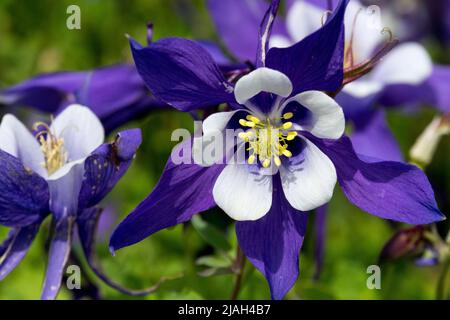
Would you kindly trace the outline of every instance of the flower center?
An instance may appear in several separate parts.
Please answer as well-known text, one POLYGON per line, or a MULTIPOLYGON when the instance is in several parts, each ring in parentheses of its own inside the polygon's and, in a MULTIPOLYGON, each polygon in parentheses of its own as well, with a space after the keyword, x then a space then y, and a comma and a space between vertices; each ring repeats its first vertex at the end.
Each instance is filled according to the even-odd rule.
POLYGON ((288 149, 288 142, 294 139, 297 135, 297 131, 288 131, 292 126, 292 122, 286 122, 282 123, 280 120, 287 120, 293 117, 293 113, 290 112, 283 114, 282 119, 275 119, 266 118, 265 120, 261 120, 253 115, 249 115, 244 119, 239 120, 240 125, 249 129, 245 132, 240 133, 238 137, 248 143, 248 150, 250 154, 247 160, 248 164, 254 164, 257 159, 264 168, 268 168, 273 161, 277 167, 281 166, 281 156, 290 157, 293 155, 288 149))
POLYGON ((50 129, 47 124, 39 122, 34 125, 35 130, 40 127, 44 127, 46 129, 39 132, 36 137, 41 145, 41 150, 44 155, 44 162, 40 164, 46 169, 49 175, 53 174, 65 164, 67 163, 68 157, 67 153, 64 147, 64 139, 57 137, 50 129))

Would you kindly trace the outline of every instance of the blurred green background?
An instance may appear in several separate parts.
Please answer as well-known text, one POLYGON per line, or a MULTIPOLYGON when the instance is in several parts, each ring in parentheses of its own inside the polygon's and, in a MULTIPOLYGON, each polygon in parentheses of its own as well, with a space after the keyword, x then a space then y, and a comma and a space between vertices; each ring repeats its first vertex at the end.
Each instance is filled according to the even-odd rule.
MULTIPOLYGON (((29 1, 1 0, 0 5, 0 89, 40 73, 63 70, 83 70, 120 62, 132 62, 125 34, 129 34, 144 43, 146 32, 146 23, 151 20, 155 26, 155 39, 166 36, 174 36, 218 40, 203 0, 144 0, 114 1, 86 0, 82 1, 52 0, 29 1), (81 7, 81 30, 70 31, 66 27, 66 7, 75 3, 81 7)), ((144 142, 131 169, 104 202, 104 206, 109 208, 108 221, 104 221, 97 245, 99 262, 107 274, 121 284, 134 288, 142 288, 153 285, 162 277, 185 272, 183 279, 164 284, 157 292, 142 299, 229 299, 233 286, 233 274, 204 277, 197 274, 208 265, 219 267, 227 263, 225 256, 234 256, 234 249, 222 254, 204 239, 199 231, 191 225, 179 226, 160 232, 136 245, 120 250, 114 258, 108 252, 107 241, 113 227, 148 194, 156 183, 173 146, 169 136, 174 129, 184 127, 192 129, 190 116, 176 112, 158 111, 139 122, 131 123, 127 127, 142 127, 144 134, 144 142)), ((314 265, 313 253, 314 235, 312 213, 305 243, 301 253, 301 274, 297 283, 287 296, 288 299, 434 299, 441 266, 421 268, 407 260, 388 264, 382 267, 382 290, 369 290, 366 286, 367 266, 376 264, 381 248, 399 226, 361 212, 349 203, 337 188, 330 206, 327 234, 325 262, 322 277, 317 281, 313 281, 314 265)), ((48 220, 23 262, 0 285, 0 299, 39 299, 46 265, 45 243, 48 233, 48 220)), ((430 108, 407 116, 399 111, 389 112, 389 121, 406 155, 417 137, 433 117, 434 113, 430 108)), ((442 210, 447 213, 450 205, 447 196, 450 192, 450 139, 444 139, 434 161, 426 171, 438 191, 438 199, 442 210)), ((264 278, 247 262, 240 299, 270 299, 268 286, 264 278)), ((234 247, 236 241, 232 223, 222 212, 214 210, 201 216, 218 229, 220 234, 234 247)), ((104 299, 132 299, 104 286, 89 270, 83 261, 83 281, 89 278, 99 287, 104 299)), ((440 59, 447 56, 432 43, 428 43, 434 57, 440 59)), ((64 288, 59 295, 59 299, 71 299, 72 293, 64 288)), ((7 229, 0 226, 0 237, 6 236, 7 229)), ((81 251, 78 244, 74 253, 80 256, 81 251)), ((219 241, 219 245, 227 249, 227 244, 219 241)), ((444 222, 439 228, 448 229, 444 222)))

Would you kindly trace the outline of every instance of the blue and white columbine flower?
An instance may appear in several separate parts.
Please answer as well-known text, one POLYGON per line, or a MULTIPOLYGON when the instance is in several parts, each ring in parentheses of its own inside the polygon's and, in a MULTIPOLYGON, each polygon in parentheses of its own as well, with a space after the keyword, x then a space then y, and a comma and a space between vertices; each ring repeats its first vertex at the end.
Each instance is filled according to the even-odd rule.
POLYGON ((93 209, 108 193, 128 168, 141 141, 140 130, 135 129, 119 133, 113 143, 104 144, 104 130, 98 118, 87 108, 80 105, 70 105, 49 124, 37 123, 35 129, 39 132, 34 136, 15 116, 8 114, 4 116, 0 125, 0 209, 0 224, 12 228, 8 237, 0 247, 0 280, 5 278, 18 264, 26 254, 39 229, 40 225, 51 211, 54 229, 49 251, 49 260, 42 295, 43 299, 54 299, 59 291, 64 268, 70 253, 73 230, 76 223, 84 250, 89 256, 98 212, 93 209))
POLYGON ((434 195, 426 176, 417 167, 399 162, 366 162, 356 154, 349 139, 343 133, 345 125, 342 111, 337 103, 323 92, 335 92, 342 86, 344 53, 343 22, 347 1, 342 1, 325 25, 315 32, 289 48, 273 48, 268 50, 270 34, 279 2, 273 1, 261 24, 255 70, 238 80, 235 85, 225 79, 211 56, 196 42, 178 38, 165 38, 144 48, 131 39, 131 46, 137 69, 152 92, 156 97, 182 111, 227 103, 234 111, 212 114, 203 124, 203 136, 229 129, 242 129, 240 145, 244 145, 248 151, 245 163, 214 164, 208 167, 195 164, 176 164, 170 158, 155 190, 115 229, 110 242, 111 249, 116 250, 135 243, 160 230, 190 220, 192 216, 218 205, 235 220, 238 241, 244 253, 258 270, 267 278, 273 299, 281 299, 295 283, 298 275, 299 254, 305 233, 308 213, 304 213, 329 201, 337 180, 349 200, 363 210, 380 217, 415 224, 429 223, 443 219, 434 199, 434 195))

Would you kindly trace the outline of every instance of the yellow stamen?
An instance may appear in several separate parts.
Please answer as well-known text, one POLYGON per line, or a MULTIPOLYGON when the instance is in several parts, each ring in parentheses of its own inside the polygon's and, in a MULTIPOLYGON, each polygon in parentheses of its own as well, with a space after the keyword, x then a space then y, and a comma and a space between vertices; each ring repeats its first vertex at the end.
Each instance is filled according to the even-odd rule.
POLYGON ((265 159, 262 164, 264 168, 268 168, 270 166, 271 162, 271 160, 269 159, 265 159))
POLYGON ((292 153, 288 150, 284 150, 282 153, 283 155, 289 158, 292 157, 292 153))
POLYGON ((41 165, 46 169, 49 175, 53 174, 65 164, 67 163, 68 159, 67 153, 64 147, 64 139, 56 137, 51 131, 48 125, 41 123, 37 123, 33 126, 36 130, 40 127, 44 127, 46 130, 39 132, 36 136, 40 144, 40 148, 43 153, 44 157, 44 161, 41 165))
POLYGON ((280 167, 281 165, 281 159, 277 156, 275 156, 274 159, 274 161, 277 167, 280 167))
POLYGON ((286 113, 282 116, 284 117, 282 118, 287 120, 292 118, 293 117, 293 113, 291 112, 287 112, 289 113, 286 113))
MULTIPOLYGON (((238 137, 248 143, 248 147, 247 150, 251 153, 247 160, 248 164, 253 164, 259 161, 264 168, 269 168, 272 162, 278 167, 280 167, 282 163, 280 156, 292 157, 292 153, 288 150, 288 146, 287 142, 292 140, 297 136, 297 132, 286 132, 285 130, 289 129, 293 126, 292 122, 281 123, 280 119, 271 119, 267 118, 262 120, 252 115, 248 115, 245 119, 240 119, 239 122, 242 126, 247 128, 249 127, 252 129, 239 133, 238 137)), ((290 113, 283 114, 283 118, 292 118, 294 114, 290 113)))
POLYGON ((246 126, 247 121, 244 119, 240 119, 239 122, 240 125, 242 126, 246 126))
POLYGON ((250 115, 249 115, 245 118, 248 120, 255 123, 255 124, 259 124, 261 122, 260 119, 254 116, 250 115))
POLYGON ((247 133, 244 132, 240 132, 238 135, 240 139, 245 140, 243 141, 248 141, 248 137, 247 133))
POLYGON ((287 138, 285 138, 289 141, 291 141, 297 136, 297 132, 293 131, 291 133, 290 131, 287 135, 287 138))

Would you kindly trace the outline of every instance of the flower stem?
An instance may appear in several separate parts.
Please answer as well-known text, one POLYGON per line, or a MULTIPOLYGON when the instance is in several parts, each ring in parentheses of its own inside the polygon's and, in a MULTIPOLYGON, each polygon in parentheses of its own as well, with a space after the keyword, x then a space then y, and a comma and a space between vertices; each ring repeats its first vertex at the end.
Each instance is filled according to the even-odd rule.
POLYGON ((446 300, 446 288, 448 284, 447 281, 448 276, 450 269, 450 257, 447 257, 444 264, 443 269, 440 275, 438 282, 437 290, 436 295, 437 300, 446 300))
POLYGON ((236 258, 232 268, 236 275, 236 277, 232 293, 230 299, 233 300, 237 300, 239 294, 242 286, 242 282, 244 271, 245 264, 246 260, 245 256, 239 245, 237 245, 236 258))

